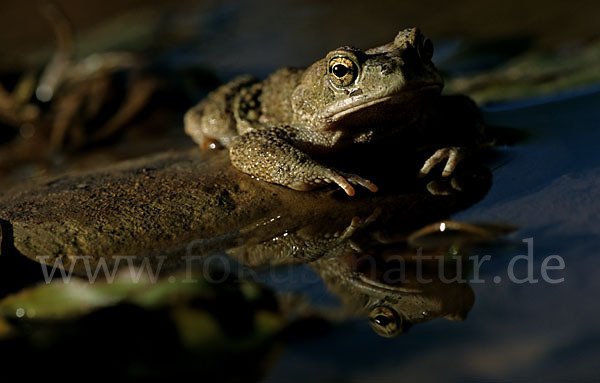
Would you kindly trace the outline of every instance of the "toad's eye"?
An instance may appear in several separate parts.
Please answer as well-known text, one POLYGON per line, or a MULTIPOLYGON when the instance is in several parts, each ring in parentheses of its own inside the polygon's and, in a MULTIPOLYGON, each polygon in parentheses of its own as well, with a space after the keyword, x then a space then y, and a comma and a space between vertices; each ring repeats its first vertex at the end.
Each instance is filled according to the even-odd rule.
POLYGON ((342 64, 337 64, 332 67, 332 72, 335 76, 339 78, 343 78, 349 71, 349 68, 346 66, 342 64))
POLYGON ((344 57, 335 57, 330 60, 329 64, 329 68, 330 78, 332 82, 335 86, 341 87, 345 87, 351 85, 355 80, 357 76, 357 68, 354 62, 348 58, 344 57))
POLYGON ((398 314, 392 309, 386 306, 377 306, 373 308, 369 314, 370 322, 372 328, 377 334, 383 337, 393 337, 402 332, 402 320, 398 314))
POLYGON ((417 51, 419 55, 424 62, 430 62, 433 56, 434 50, 434 48, 432 42, 428 39, 423 40, 425 41, 420 41, 417 45, 417 51))

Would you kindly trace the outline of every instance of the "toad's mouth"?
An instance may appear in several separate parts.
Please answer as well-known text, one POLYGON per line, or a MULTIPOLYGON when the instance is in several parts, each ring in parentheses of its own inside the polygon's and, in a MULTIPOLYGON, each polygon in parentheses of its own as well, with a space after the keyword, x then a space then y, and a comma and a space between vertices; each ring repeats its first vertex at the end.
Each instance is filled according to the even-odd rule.
POLYGON ((322 113, 321 117, 326 123, 326 127, 331 127, 348 116, 368 108, 383 104, 400 105, 419 99, 422 95, 439 94, 442 88, 441 85, 434 84, 425 86, 406 88, 399 92, 385 95, 373 98, 369 96, 361 95, 347 98, 341 102, 327 108, 322 113))
POLYGON ((365 255, 361 256, 355 257, 351 260, 354 275, 353 282, 356 286, 363 290, 382 293, 393 294, 419 294, 425 292, 420 284, 406 278, 403 272, 398 273, 394 273, 393 269, 402 270, 404 269, 403 261, 399 261, 393 257, 387 260, 365 255))
POLYGON ((381 282, 376 279, 372 279, 363 274, 359 274, 357 280, 355 280, 355 283, 364 290, 392 293, 417 294, 422 293, 425 291, 418 288, 402 286, 390 285, 381 282))

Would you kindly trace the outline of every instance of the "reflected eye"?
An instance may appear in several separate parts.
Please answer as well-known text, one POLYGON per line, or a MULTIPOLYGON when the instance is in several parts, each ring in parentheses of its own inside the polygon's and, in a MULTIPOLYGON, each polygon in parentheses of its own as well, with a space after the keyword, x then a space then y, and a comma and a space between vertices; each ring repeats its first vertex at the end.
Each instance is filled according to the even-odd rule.
POLYGON ((390 325, 393 320, 387 316, 383 315, 378 315, 372 319, 373 322, 379 326, 384 327, 388 327, 386 326, 390 325))
POLYGON ((375 306, 369 314, 370 324, 373 330, 379 335, 383 337, 393 337, 402 332, 402 320, 394 310, 386 306, 375 306))
POLYGON ((329 68, 330 78, 332 82, 335 86, 341 87, 345 87, 351 85, 354 81, 356 77, 357 73, 357 67, 353 61, 346 57, 335 57, 330 60, 329 64, 329 68))

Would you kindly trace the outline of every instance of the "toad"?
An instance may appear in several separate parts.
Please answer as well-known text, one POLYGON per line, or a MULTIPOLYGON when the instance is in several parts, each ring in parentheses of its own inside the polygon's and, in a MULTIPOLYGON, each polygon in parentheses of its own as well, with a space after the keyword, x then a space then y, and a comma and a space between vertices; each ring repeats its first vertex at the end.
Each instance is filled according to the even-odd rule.
MULTIPOLYGON (((443 165, 442 176, 451 176, 465 152, 465 148, 477 141, 480 129, 478 121, 474 134, 454 131, 444 126, 444 116, 431 117, 453 107, 439 108, 444 80, 432 62, 433 44, 416 28, 402 30, 391 43, 364 51, 353 47, 342 47, 332 51, 306 69, 286 68, 278 70, 262 81, 250 76, 239 77, 215 90, 185 114, 184 121, 185 132, 203 149, 228 148, 232 165, 257 179, 304 191, 320 187, 328 183, 336 183, 348 196, 353 196, 357 185, 376 193, 378 188, 373 182, 358 175, 336 169, 319 160, 356 146, 394 140, 404 145, 408 143, 429 147, 430 151, 419 172, 423 177, 439 164, 443 165), (468 140, 456 140, 460 136, 468 140)), ((477 106, 465 97, 468 113, 478 113, 477 106)))

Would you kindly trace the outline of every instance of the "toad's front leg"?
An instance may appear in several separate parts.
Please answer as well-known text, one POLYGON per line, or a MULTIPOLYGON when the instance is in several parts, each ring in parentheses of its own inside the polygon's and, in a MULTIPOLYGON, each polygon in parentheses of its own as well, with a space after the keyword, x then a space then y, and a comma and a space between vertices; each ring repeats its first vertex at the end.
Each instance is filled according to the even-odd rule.
POLYGON ((373 192, 378 190, 377 186, 370 181, 356 175, 341 172, 320 164, 314 160, 307 154, 295 146, 300 143, 299 135, 294 132, 293 128, 287 127, 274 127, 263 129, 253 130, 236 138, 230 145, 230 157, 233 165, 240 170, 261 180, 286 186, 296 190, 305 191, 320 187, 327 183, 335 183, 345 191, 347 195, 352 196, 356 193, 353 184, 362 186, 373 192))

